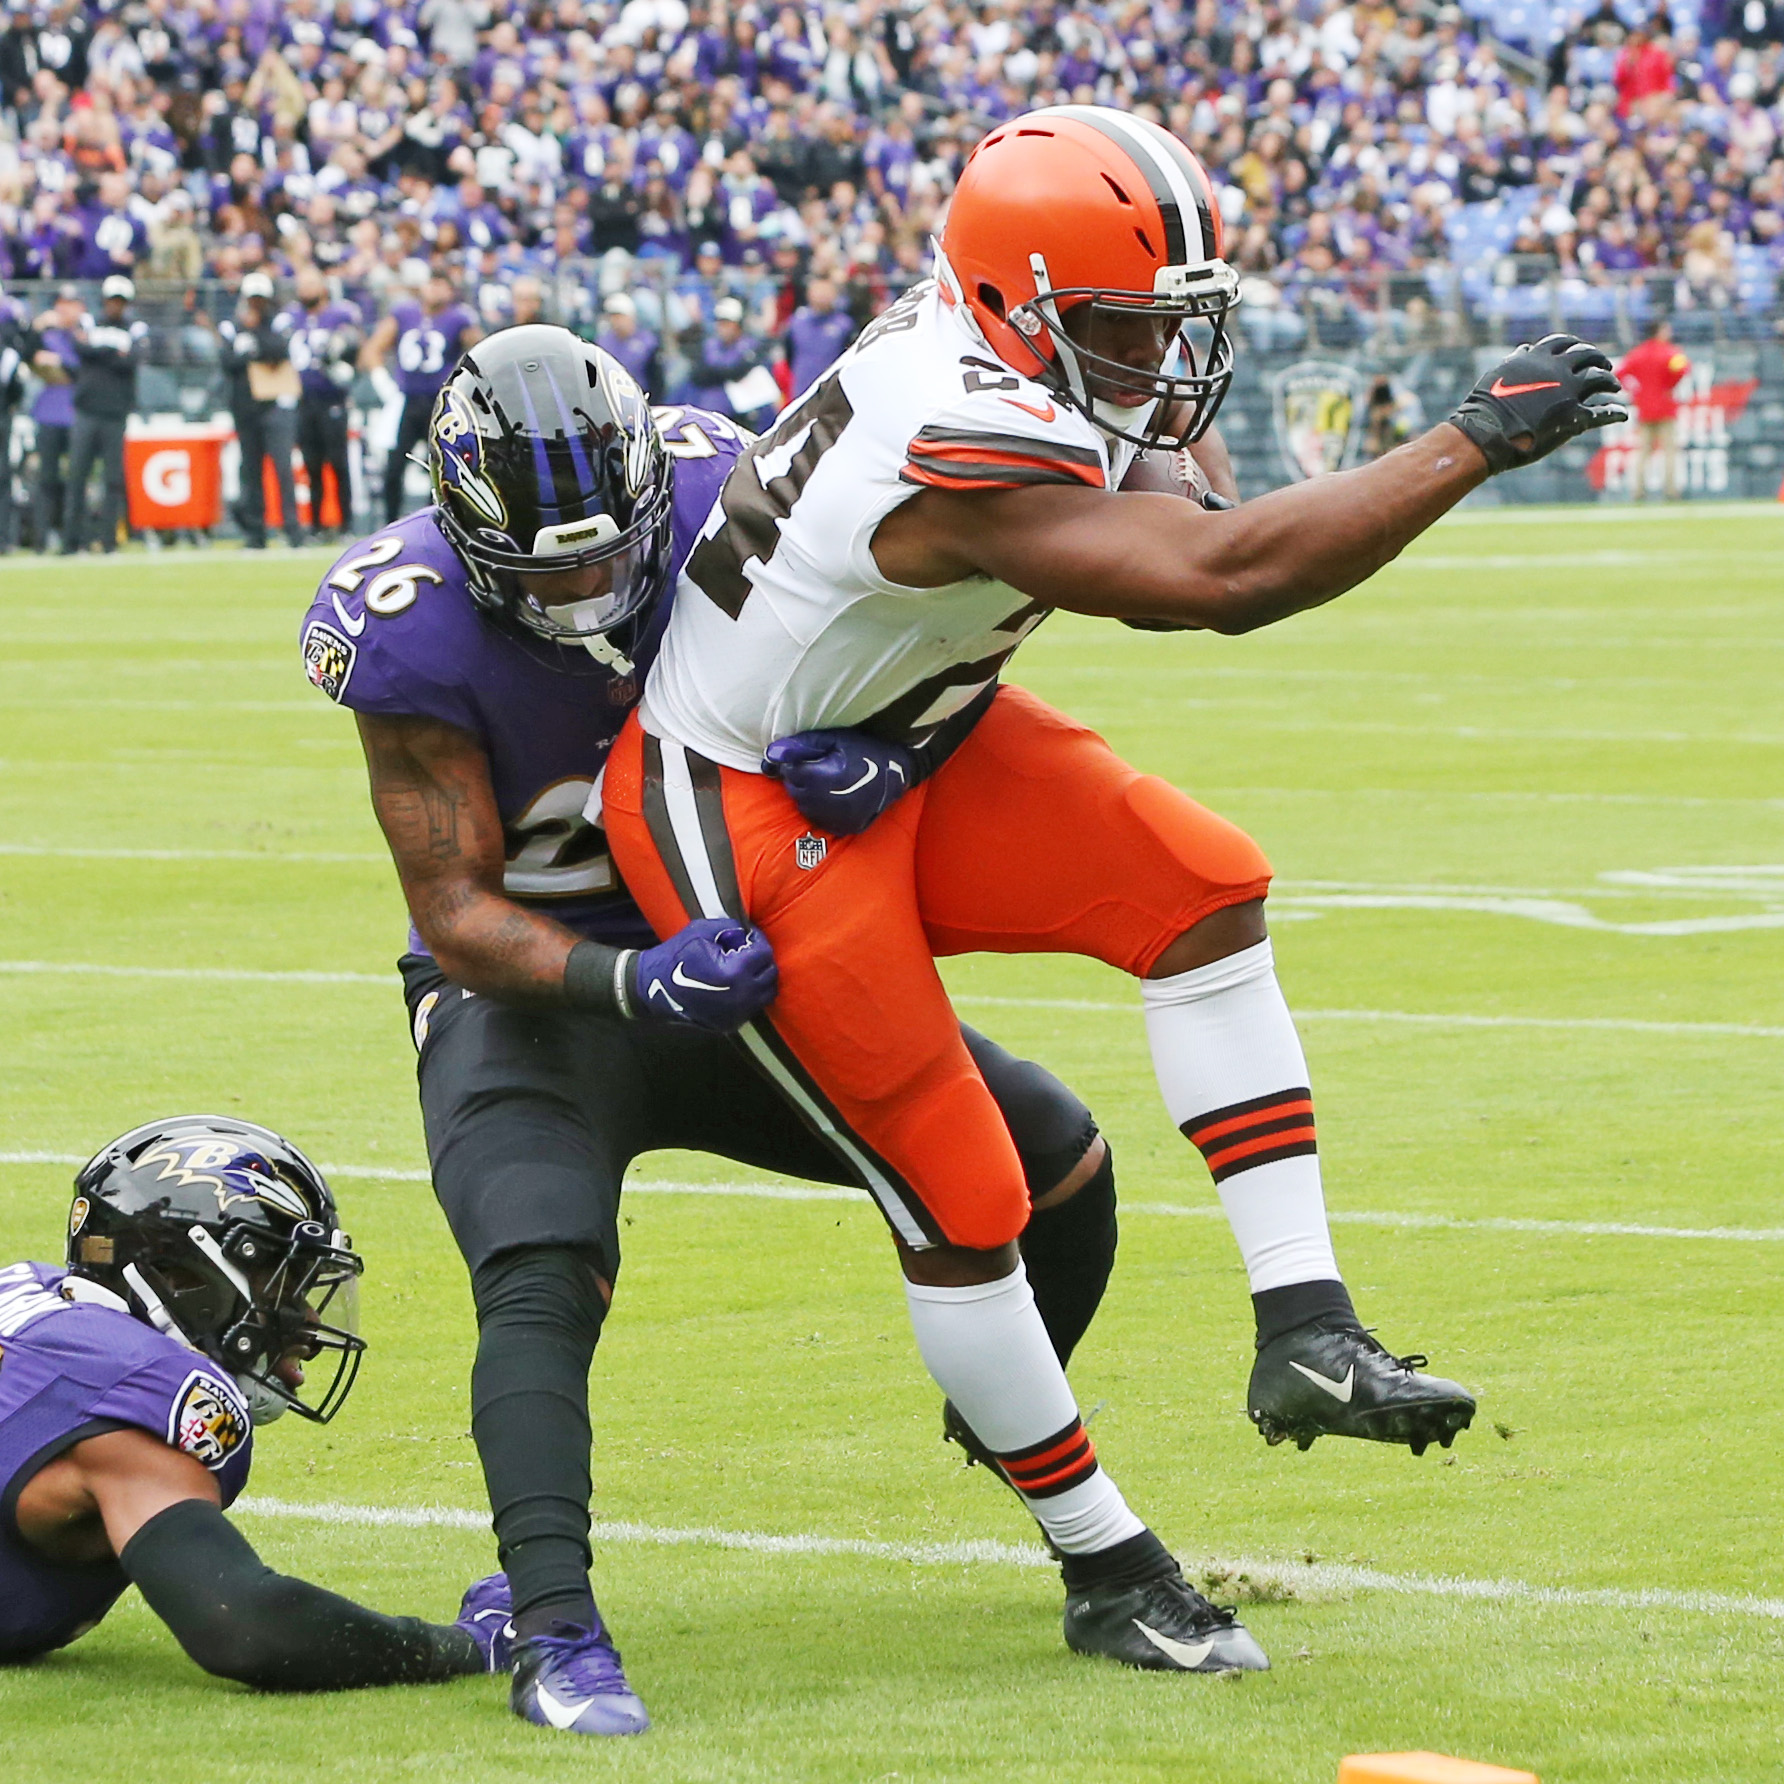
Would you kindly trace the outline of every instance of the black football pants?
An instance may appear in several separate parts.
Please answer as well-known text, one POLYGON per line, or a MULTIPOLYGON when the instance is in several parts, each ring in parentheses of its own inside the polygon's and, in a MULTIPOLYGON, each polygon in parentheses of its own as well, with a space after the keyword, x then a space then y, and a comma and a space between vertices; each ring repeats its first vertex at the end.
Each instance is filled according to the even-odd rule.
POLYGON ((323 468, 331 465, 335 475, 344 532, 351 534, 355 527, 349 449, 349 420, 344 396, 332 404, 306 392, 298 408, 297 445, 305 467, 310 491, 313 531, 322 531, 323 468))
MULTIPOLYGON (((618 1210, 624 1173, 643 1153, 672 1148, 708 1152, 789 1176, 838 1183, 839 1163, 732 1042, 687 1027, 647 1026, 573 1011, 525 1009, 461 992, 427 957, 410 955, 401 964, 418 1062, 420 1097, 435 1192, 471 1273, 480 1336, 472 1380, 472 1428, 485 1474, 501 1561, 513 1587, 517 1626, 530 1634, 557 1620, 587 1624, 593 1610, 588 1586, 590 1473, 589 1369, 620 1263, 618 1210)), ((1023 1241, 1044 1319, 1064 1355, 1089 1322, 1114 1260, 1113 1168, 1106 1164, 1064 1208, 1035 1216, 1023 1241)), ((1052 1075, 965 1028, 967 1045, 1006 1117, 1033 1196, 1043 1194, 1071 1173, 1098 1136, 1088 1108, 1052 1075)))
POLYGON ((426 438, 435 398, 412 395, 404 399, 394 445, 384 464, 383 487, 386 526, 394 524, 404 511, 406 470, 410 451, 426 438))

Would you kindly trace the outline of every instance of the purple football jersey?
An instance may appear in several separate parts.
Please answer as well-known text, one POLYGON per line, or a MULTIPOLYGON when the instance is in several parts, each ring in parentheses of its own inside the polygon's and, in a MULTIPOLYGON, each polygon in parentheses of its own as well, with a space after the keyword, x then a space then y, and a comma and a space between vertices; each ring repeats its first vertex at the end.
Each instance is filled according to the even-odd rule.
MULTIPOLYGON (((328 301, 313 312, 297 302, 289 305, 282 317, 289 328, 291 361, 299 373, 305 393, 334 402, 345 402, 347 388, 330 376, 330 343, 337 330, 361 331, 364 321, 356 304, 328 301)), ((350 368, 354 362, 350 354, 343 362, 350 368)))
POLYGON ((200 1460, 216 1477, 225 1507, 243 1490, 251 1466, 252 1432, 247 1404, 227 1374, 209 1359, 115 1307, 68 1299, 61 1290, 68 1272, 57 1266, 26 1262, 0 1269, 0 1607, 0 1658, 15 1659, 65 1646, 97 1623, 129 1584, 115 1560, 86 1566, 59 1565, 26 1546, 13 1517, 18 1497, 37 1472, 81 1440, 113 1429, 138 1428, 200 1460))
POLYGON ((397 325, 395 352, 397 383, 407 398, 431 398, 449 378, 463 352, 463 336, 479 324, 468 306, 453 304, 436 316, 429 316, 418 302, 411 300, 396 304, 390 312, 397 325))
MULTIPOLYGON (((675 408, 654 411, 675 468, 670 586, 647 627, 632 674, 621 676, 577 645, 558 645, 494 622, 473 600, 464 567, 427 508, 349 548, 326 575, 302 625, 301 646, 309 680, 341 705, 371 714, 434 718, 474 735, 488 757, 492 786, 506 836, 505 893, 585 935, 618 946, 649 946, 657 939, 616 876, 602 830, 583 815, 613 742, 636 703, 669 616, 675 579, 747 438, 727 419, 698 410, 675 408)), ((410 948, 424 952, 420 936, 411 929, 410 948)))

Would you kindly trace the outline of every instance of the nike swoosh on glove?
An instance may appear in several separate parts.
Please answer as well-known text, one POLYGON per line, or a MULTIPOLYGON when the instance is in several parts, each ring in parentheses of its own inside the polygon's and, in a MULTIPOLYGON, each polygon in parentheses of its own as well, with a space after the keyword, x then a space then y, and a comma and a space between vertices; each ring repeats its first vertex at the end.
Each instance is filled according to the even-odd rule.
POLYGON ((715 1033, 733 1033, 769 1004, 778 992, 777 969, 769 939, 753 927, 732 918, 699 918, 666 941, 638 954, 632 962, 629 1001, 639 1020, 689 1024, 715 1033))
POLYGON ((1606 354, 1573 335, 1557 333, 1523 345, 1483 376, 1449 419, 1481 449, 1492 474, 1536 462, 1581 433, 1627 420, 1630 408, 1606 354))
POLYGON ((773 741, 763 759, 763 775, 782 781, 802 816, 817 828, 837 836, 858 835, 917 781, 915 758, 910 749, 852 730, 811 730, 773 741))

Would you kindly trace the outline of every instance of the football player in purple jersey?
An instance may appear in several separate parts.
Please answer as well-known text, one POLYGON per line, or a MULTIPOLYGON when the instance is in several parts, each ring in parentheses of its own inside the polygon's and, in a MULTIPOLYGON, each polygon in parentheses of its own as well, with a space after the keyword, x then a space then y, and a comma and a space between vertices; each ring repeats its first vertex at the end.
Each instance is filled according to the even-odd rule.
MULTIPOLYGON (((688 1147, 819 1182, 848 1180, 816 1117, 794 1116, 729 1036, 774 996, 775 965, 764 939, 744 925, 701 920, 659 945, 612 870, 601 826, 600 775, 666 625, 676 575, 748 440, 730 420, 694 409, 651 410, 619 362, 559 327, 507 328, 472 348, 440 393, 427 437, 436 503, 350 548, 327 573, 301 628, 309 679, 357 716, 376 812, 391 847, 413 923, 402 963, 434 1189, 469 1269, 479 1325, 471 1413, 516 1627, 512 1708, 529 1721, 588 1734, 631 1734, 648 1724, 590 1594, 588 1373, 618 1272, 620 1183, 631 1160, 648 1151, 688 1147)), ((1044 1320, 1062 1358, 1090 1324, 1114 1259, 1113 1161, 1084 1103, 1040 1068, 969 1032, 965 1038, 1008 1122, 1037 1208, 1022 1241, 1044 1320)), ((832 775, 802 808, 824 829, 858 828, 931 763, 921 754, 846 731, 809 743, 813 760, 874 764, 864 788, 832 775)), ((507 1605, 500 1574, 478 1603, 507 1605)))
POLYGON ((386 525, 393 524, 402 511, 407 455, 424 439, 437 394, 451 376, 463 353, 484 333, 473 311, 459 300, 452 281, 442 273, 429 274, 419 299, 398 300, 369 336, 359 358, 362 368, 380 367, 394 353, 397 383, 404 400, 394 445, 384 467, 384 500, 386 525))
POLYGON ((230 1118, 191 1115, 145 1124, 104 1147, 76 1176, 64 1266, 24 1261, 0 1270, 0 1663, 25 1661, 71 1643, 97 1624, 132 1582, 195 1662, 214 1674, 268 1690, 315 1690, 434 1680, 493 1669, 506 1653, 487 1580, 470 1589, 457 1626, 385 1616, 266 1566, 224 1513, 248 1481, 255 1429, 290 1411, 320 1423, 334 1417, 351 1389, 364 1348, 354 1313, 362 1261, 338 1226, 335 1200, 317 1168, 294 1146, 264 1128, 230 1118))
POLYGON ((364 334, 364 320, 356 304, 331 298, 328 278, 321 268, 309 264, 297 272, 294 300, 280 318, 289 336, 291 361, 299 373, 301 391, 297 421, 297 441, 309 484, 313 528, 320 533, 324 466, 334 469, 343 532, 351 532, 354 509, 350 463, 347 403, 364 334))

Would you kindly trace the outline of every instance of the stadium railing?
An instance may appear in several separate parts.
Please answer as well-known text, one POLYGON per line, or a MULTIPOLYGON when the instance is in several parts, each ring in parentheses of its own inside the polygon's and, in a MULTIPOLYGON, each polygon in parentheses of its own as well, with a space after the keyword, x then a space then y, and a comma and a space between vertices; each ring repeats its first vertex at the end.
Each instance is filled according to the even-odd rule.
MULTIPOLYGON (((1509 251, 1529 201, 1515 193, 1494 205, 1466 207, 1450 228, 1453 259, 1416 270, 1343 271, 1320 279, 1246 279, 1236 322, 1239 372, 1220 422, 1249 491, 1292 480, 1308 463, 1352 463, 1393 434, 1447 413, 1478 374, 1511 344, 1556 330, 1581 334, 1620 358, 1664 317, 1693 368, 1682 388, 1681 477, 1690 495, 1773 497, 1784 467, 1784 328, 1776 271, 1765 250, 1739 247, 1717 277, 1693 282, 1673 270, 1588 278, 1509 251), (1386 378, 1400 419, 1389 426, 1379 400, 1373 429, 1365 425, 1368 396, 1378 378, 1386 378), (1325 404, 1318 452, 1309 442, 1307 412, 1325 404)), ((144 279, 134 311, 151 330, 137 392, 140 412, 198 420, 227 407, 226 382, 214 323, 233 311, 235 295, 221 284, 171 285, 144 279)), ((593 334, 603 298, 619 290, 635 296, 642 319, 664 337, 666 397, 679 379, 677 290, 687 277, 673 262, 618 255, 563 265, 546 283, 546 315, 593 334)), ((1502 500, 1597 500, 1627 492, 1631 453, 1620 437, 1571 446, 1544 467, 1492 486, 1502 500)), ((361 376, 351 396, 369 441, 388 393, 361 376)), ((53 300, 54 285, 12 282, 7 293, 36 312, 53 300)), ((497 309, 484 318, 493 327, 505 319, 497 309)))

